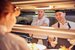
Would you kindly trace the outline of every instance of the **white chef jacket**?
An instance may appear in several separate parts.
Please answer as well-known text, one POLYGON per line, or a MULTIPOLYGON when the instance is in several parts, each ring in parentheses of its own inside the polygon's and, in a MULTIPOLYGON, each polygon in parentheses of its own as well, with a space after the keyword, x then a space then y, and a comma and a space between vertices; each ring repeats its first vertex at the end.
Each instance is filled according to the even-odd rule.
MULTIPOLYGON (((49 27, 49 19, 44 16, 42 19, 34 18, 31 25, 34 26, 43 26, 41 25, 45 23, 48 24, 49 27)), ((47 36, 35 35, 37 34, 33 35, 34 38, 38 38, 45 39, 47 38, 47 36)), ((43 34, 42 32, 41 34, 43 34)))

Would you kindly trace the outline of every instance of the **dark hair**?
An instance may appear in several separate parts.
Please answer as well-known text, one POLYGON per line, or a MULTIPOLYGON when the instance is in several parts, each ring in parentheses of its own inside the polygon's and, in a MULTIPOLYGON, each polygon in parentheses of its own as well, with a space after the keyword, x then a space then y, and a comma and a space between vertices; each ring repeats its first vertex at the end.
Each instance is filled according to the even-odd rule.
POLYGON ((61 12, 65 13, 65 10, 55 10, 55 12, 61 12))
POLYGON ((10 12, 12 12, 13 7, 10 0, 0 0, 0 19, 4 16, 10 12))

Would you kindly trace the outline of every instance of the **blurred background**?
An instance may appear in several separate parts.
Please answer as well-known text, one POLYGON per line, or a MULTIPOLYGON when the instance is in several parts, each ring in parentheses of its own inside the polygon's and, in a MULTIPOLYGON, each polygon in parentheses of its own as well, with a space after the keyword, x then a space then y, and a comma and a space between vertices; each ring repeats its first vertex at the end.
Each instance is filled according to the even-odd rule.
POLYGON ((46 17, 48 17, 49 18, 51 23, 50 22, 50 26, 56 22, 56 19, 54 18, 55 14, 55 10, 64 10, 65 11, 67 16, 66 15, 67 20, 69 20, 75 22, 75 1, 73 0, 13 0, 12 3, 13 4, 14 4, 19 7, 20 7, 21 11, 21 13, 19 17, 17 17, 17 23, 26 25, 30 25, 34 17, 35 19, 37 16, 37 10, 40 9, 44 9, 45 11, 46 17))

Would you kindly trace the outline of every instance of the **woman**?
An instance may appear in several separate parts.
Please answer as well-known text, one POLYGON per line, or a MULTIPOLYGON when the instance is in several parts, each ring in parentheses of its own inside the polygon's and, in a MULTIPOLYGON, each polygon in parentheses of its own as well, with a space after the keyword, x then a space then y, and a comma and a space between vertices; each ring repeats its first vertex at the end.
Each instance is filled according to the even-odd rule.
POLYGON ((27 42, 22 38, 18 36, 11 33, 9 32, 11 31, 13 26, 15 25, 16 21, 16 17, 14 16, 18 16, 20 14, 20 10, 12 5, 10 1, 8 0, 0 0, 0 50, 29 50, 28 45, 27 47, 27 42))

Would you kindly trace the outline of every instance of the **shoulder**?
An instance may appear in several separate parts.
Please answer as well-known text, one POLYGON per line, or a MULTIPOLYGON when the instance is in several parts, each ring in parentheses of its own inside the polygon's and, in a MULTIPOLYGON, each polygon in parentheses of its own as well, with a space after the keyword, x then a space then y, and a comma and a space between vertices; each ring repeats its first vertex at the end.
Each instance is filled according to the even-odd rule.
POLYGON ((49 23, 49 19, 46 17, 43 18, 44 21, 48 21, 49 23))
POLYGON ((69 25, 70 23, 71 29, 75 29, 75 22, 69 21, 68 20, 69 25))
POLYGON ((24 38, 23 38, 18 35, 12 33, 8 33, 8 37, 9 36, 13 39, 17 41, 22 40, 20 41, 24 41, 24 38))
POLYGON ((33 20, 37 20, 37 17, 36 17, 34 18, 33 19, 33 20))
MULTIPOLYGON (((8 33, 2 36, 3 38, 0 39, 7 44, 5 45, 8 45, 8 47, 12 46, 13 50, 15 49, 28 50, 29 50, 29 48, 26 41, 24 41, 26 40, 17 35, 10 33, 8 33), (9 46, 9 44, 10 44, 10 45, 9 46), (15 47, 15 48, 14 49, 14 47, 15 47)), ((9 50, 10 50, 10 49, 9 48, 9 50)))
POLYGON ((4 41, 6 40, 7 42, 10 42, 11 45, 11 42, 16 43, 16 44, 20 44, 18 42, 24 42, 25 41, 24 39, 17 35, 11 33, 7 33, 7 34, 1 35, 2 39, 4 41), (10 41, 12 41, 10 42, 10 41))
POLYGON ((27 41, 23 38, 15 34, 9 33, 9 35, 7 36, 11 36, 9 38, 12 40, 21 47, 23 47, 27 46, 27 41))
POLYGON ((71 24, 75 24, 75 22, 69 21, 67 21, 71 24))
POLYGON ((56 23, 51 26, 57 28, 58 28, 58 22, 56 22, 56 23))

